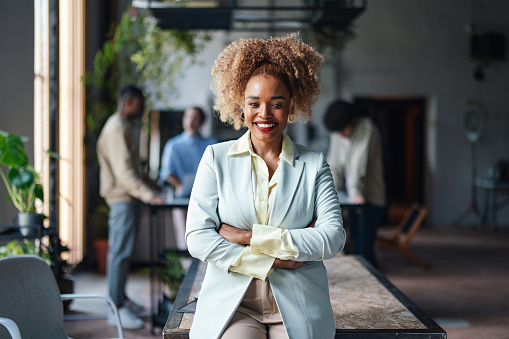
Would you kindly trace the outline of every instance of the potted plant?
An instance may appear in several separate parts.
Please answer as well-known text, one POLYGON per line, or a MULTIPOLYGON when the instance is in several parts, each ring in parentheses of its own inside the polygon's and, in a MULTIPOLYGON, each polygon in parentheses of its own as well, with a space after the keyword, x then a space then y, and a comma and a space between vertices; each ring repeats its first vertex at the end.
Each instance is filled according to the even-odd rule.
POLYGON ((0 246, 0 258, 8 256, 29 254, 34 255, 38 255, 45 260, 48 265, 52 266, 52 259, 50 254, 48 251, 42 250, 35 245, 27 239, 23 239, 23 241, 13 240, 4 245, 0 246))
POLYGON ((42 229, 43 215, 36 212, 36 200, 44 202, 43 190, 39 176, 35 170, 29 163, 22 138, 15 134, 0 131, 0 164, 4 165, 7 169, 5 173, 3 168, 0 168, 0 175, 7 189, 9 199, 19 211, 18 216, 18 224, 20 227, 20 232, 25 236, 32 236, 37 234, 42 229))
POLYGON ((99 273, 104 274, 106 273, 107 262, 108 246, 108 222, 109 208, 104 199, 100 199, 100 201, 89 217, 89 221, 92 228, 92 244, 95 252, 98 269, 99 273))
POLYGON ((163 294, 157 305, 158 310, 155 323, 160 325, 164 325, 173 307, 174 302, 182 282, 186 274, 181 262, 181 258, 177 254, 175 250, 165 250, 160 256, 154 268, 150 267, 144 268, 141 272, 147 275, 154 274, 154 276, 164 287, 165 292, 163 294))

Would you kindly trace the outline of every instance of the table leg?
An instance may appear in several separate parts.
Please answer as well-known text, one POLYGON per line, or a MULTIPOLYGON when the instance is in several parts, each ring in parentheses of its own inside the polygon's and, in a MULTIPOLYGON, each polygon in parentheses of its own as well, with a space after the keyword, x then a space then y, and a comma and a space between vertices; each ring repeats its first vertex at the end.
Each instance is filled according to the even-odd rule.
POLYGON ((157 313, 156 308, 156 304, 154 301, 154 292, 155 286, 154 288, 155 278, 155 264, 154 251, 155 235, 154 226, 155 218, 157 214, 155 207, 150 207, 149 226, 149 243, 150 243, 149 247, 150 269, 150 302, 151 324, 151 331, 152 335, 155 335, 154 327, 157 313))
POLYGON ((351 227, 355 227, 357 229, 351 233, 355 234, 353 241, 354 247, 353 254, 362 254, 366 252, 364 247, 365 243, 364 239, 365 235, 365 224, 364 207, 355 207, 352 211, 355 215, 355 219, 356 223, 351 225, 351 227))
POLYGON ((492 205, 492 216, 493 228, 495 231, 498 227, 498 218, 497 195, 497 191, 495 188, 493 191, 493 195, 492 200, 493 198, 492 205))
POLYGON ((482 221, 483 225, 489 226, 490 212, 490 202, 491 198, 490 191, 491 190, 485 189, 485 196, 484 209, 482 215, 482 221))

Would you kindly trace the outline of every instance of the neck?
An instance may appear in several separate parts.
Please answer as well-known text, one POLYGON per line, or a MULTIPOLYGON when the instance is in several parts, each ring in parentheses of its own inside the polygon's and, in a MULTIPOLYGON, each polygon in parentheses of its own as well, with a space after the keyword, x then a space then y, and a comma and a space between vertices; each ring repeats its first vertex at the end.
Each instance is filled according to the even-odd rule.
POLYGON ((194 137, 199 135, 198 131, 185 131, 189 136, 194 137))
POLYGON ((127 121, 131 120, 130 119, 130 116, 129 115, 126 111, 122 110, 121 109, 120 114, 121 118, 127 121))
POLYGON ((279 154, 281 153, 282 147, 282 141, 283 137, 281 133, 279 139, 268 142, 265 142, 257 140, 253 140, 251 137, 251 142, 254 152, 265 160, 268 157, 275 157, 279 158, 279 154))

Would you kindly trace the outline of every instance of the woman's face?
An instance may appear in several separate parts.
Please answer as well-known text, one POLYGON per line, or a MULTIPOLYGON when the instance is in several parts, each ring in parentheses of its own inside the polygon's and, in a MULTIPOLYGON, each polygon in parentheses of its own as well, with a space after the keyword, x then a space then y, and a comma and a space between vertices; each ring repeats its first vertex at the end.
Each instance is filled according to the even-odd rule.
POLYGON ((293 107, 293 101, 290 97, 289 91, 282 81, 272 76, 266 75, 259 75, 250 79, 247 84, 244 94, 244 100, 243 109, 245 117, 245 122, 251 133, 251 138, 254 148, 264 145, 280 146, 282 141, 282 134, 287 124, 289 115, 293 107))

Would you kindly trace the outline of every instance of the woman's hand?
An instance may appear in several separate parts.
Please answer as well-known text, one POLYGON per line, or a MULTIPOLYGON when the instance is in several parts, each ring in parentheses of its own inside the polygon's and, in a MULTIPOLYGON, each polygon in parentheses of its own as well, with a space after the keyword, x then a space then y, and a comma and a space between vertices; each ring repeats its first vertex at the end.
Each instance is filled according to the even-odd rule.
POLYGON ((358 204, 364 204, 365 202, 365 197, 362 195, 356 195, 354 196, 350 199, 351 203, 358 204))
POLYGON ((317 219, 315 218, 313 218, 312 222, 307 226, 305 227, 308 228, 313 228, 315 224, 317 219))
POLYGON ((241 230, 237 228, 224 223, 222 223, 218 231, 218 234, 228 241, 235 244, 244 245, 249 245, 252 235, 252 231, 241 230))
MULTIPOLYGON (((291 260, 284 260, 276 258, 272 266, 272 268, 288 269, 296 269, 300 267, 305 263, 291 260)), ((311 223, 306 226, 306 228, 313 228, 315 224, 317 219, 315 217, 311 222, 311 223)))
POLYGON ((305 263, 303 262, 299 262, 291 260, 284 260, 276 258, 272 266, 272 268, 291 269, 295 269, 300 267, 305 263))

